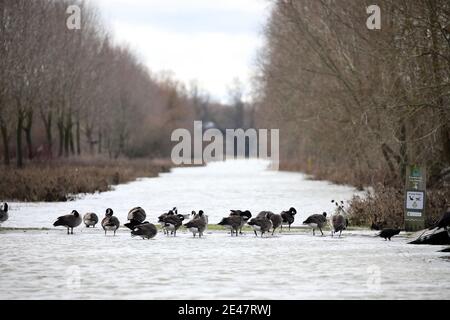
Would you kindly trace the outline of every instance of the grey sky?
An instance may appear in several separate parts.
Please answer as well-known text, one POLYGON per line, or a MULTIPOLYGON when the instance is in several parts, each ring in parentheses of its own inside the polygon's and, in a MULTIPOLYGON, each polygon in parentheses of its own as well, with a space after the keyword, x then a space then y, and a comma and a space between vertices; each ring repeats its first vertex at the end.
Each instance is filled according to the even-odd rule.
POLYGON ((190 81, 196 79, 201 88, 210 93, 214 99, 225 101, 227 97, 227 89, 236 76, 242 81, 247 89, 254 69, 256 54, 262 43, 262 29, 268 16, 269 3, 265 0, 97 0, 90 0, 99 6, 102 17, 111 29, 117 42, 128 44, 147 65, 152 72, 173 71, 174 77, 189 85, 190 81))

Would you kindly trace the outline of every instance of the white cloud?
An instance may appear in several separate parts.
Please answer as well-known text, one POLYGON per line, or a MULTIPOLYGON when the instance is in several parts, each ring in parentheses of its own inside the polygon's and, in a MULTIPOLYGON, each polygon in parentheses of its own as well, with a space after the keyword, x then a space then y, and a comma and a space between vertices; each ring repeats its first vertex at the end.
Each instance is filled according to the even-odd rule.
POLYGON ((209 92, 214 98, 225 101, 227 94, 227 87, 235 77, 240 78, 248 88, 257 49, 261 46, 260 29, 267 14, 267 2, 263 0, 228 0, 224 1, 198 0, 152 0, 148 1, 130 0, 97 0, 102 14, 113 29, 116 40, 130 45, 152 72, 172 70, 176 78, 186 83, 196 79, 202 88, 209 92))

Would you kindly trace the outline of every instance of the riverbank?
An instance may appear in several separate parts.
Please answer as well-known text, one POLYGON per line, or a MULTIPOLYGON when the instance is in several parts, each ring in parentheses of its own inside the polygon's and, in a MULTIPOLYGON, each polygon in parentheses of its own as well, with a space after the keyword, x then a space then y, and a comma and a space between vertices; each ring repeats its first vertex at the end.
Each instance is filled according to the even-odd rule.
MULTIPOLYGON (((355 195, 346 205, 351 226, 370 227, 377 229, 388 228, 402 228, 404 221, 404 186, 398 183, 398 178, 390 176, 387 171, 381 169, 370 172, 362 172, 354 170, 350 170, 346 167, 340 167, 340 168, 323 166, 306 161, 287 161, 280 163, 280 170, 295 172, 302 172, 308 174, 311 180, 323 180, 330 181, 338 185, 349 185, 354 187, 358 190, 366 190, 364 196, 355 195)), ((430 227, 436 223, 442 215, 443 211, 450 205, 450 186, 448 181, 440 181, 427 189, 426 214, 426 227, 430 227)))
POLYGON ((159 159, 155 160, 139 159, 121 159, 113 160, 101 158, 74 158, 76 159, 62 160, 58 159, 45 162, 32 162, 27 164, 25 168, 19 169, 12 167, 0 166, 0 199, 11 201, 35 202, 40 201, 44 202, 67 201, 72 199, 78 194, 85 194, 108 191, 112 186, 133 181, 140 177, 156 177, 162 172, 168 172, 172 165, 170 160, 159 159))

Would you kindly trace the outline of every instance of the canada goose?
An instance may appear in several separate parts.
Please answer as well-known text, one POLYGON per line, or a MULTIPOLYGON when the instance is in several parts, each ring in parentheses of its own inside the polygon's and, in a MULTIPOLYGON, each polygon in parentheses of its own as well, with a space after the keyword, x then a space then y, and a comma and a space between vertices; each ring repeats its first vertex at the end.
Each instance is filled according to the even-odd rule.
POLYGON ((336 215, 333 215, 331 220, 332 226, 332 236, 334 236, 334 232, 335 233, 339 232, 339 237, 341 237, 342 231, 346 229, 348 225, 348 221, 343 215, 339 214, 334 214, 336 215))
POLYGON ((154 237, 157 233, 157 229, 155 225, 146 221, 141 224, 134 226, 134 228, 131 232, 132 237, 139 236, 141 236, 143 240, 144 239, 150 239, 154 237))
POLYGON ((131 230, 134 230, 134 227, 138 225, 143 223, 146 217, 146 214, 144 210, 140 207, 133 207, 129 212, 127 218, 129 222, 123 225, 125 226, 131 230))
POLYGON ((267 217, 267 215, 271 214, 273 212, 267 211, 261 211, 261 212, 257 214, 255 218, 258 219, 258 218, 262 218, 267 217))
POLYGON ((114 233, 114 237, 115 235, 115 234, 120 225, 120 222, 118 218, 114 216, 113 215, 113 210, 110 208, 109 207, 106 211, 105 216, 102 221, 101 224, 105 232, 105 236, 107 233, 107 231, 112 230, 114 233))
POLYGON ((430 230, 434 228, 440 229, 441 228, 445 228, 443 229, 447 230, 447 227, 450 226, 450 207, 448 207, 446 212, 442 215, 440 219, 434 226, 430 228, 430 230))
POLYGON ((204 220, 205 224, 205 231, 208 227, 209 219, 208 220, 208 215, 204 214, 204 211, 203 210, 199 210, 198 216, 199 214, 200 218, 204 220))
POLYGON ((271 220, 272 224, 272 237, 274 234, 275 230, 281 226, 282 224, 282 218, 280 214, 275 214, 272 212, 268 212, 266 216, 267 216, 267 218, 271 220))
MULTIPOLYGON (((184 216, 180 214, 174 215, 176 214, 168 214, 164 219, 163 217, 164 227, 167 231, 172 231, 171 232, 174 236, 175 237, 176 236, 176 232, 181 225, 182 225, 182 221, 184 220, 184 216)), ((168 232, 167 233, 168 236, 168 232)))
POLYGON ((194 211, 192 211, 191 216, 192 216, 192 220, 194 219, 201 218, 205 223, 207 227, 208 224, 208 217, 209 216, 205 215, 203 210, 199 210, 199 212, 197 213, 194 211))
POLYGON ((71 230, 71 234, 73 234, 73 228, 74 228, 80 225, 82 221, 81 217, 77 211, 73 210, 71 214, 58 217, 56 221, 54 222, 53 226, 63 226, 67 227, 67 234, 69 234, 69 227, 71 230))
POLYGON ((251 219, 248 223, 249 225, 253 227, 255 235, 257 236, 257 231, 261 231, 261 237, 263 237, 264 233, 269 231, 272 227, 273 226, 272 221, 268 218, 268 214, 269 216, 271 212, 263 211, 255 218, 251 219))
POLYGON ((217 224, 223 226, 230 229, 232 237, 235 232, 236 236, 238 236, 238 231, 242 223, 243 218, 239 215, 230 215, 229 217, 225 217, 217 224))
POLYGON ((207 224, 206 221, 204 213, 201 209, 198 214, 195 214, 193 219, 184 225, 187 228, 192 232, 194 237, 195 237, 198 232, 200 238, 202 236, 207 224))
POLYGON ((86 227, 88 228, 92 226, 94 229, 95 227, 95 226, 98 222, 98 216, 94 213, 86 213, 83 217, 83 221, 86 227))
MULTIPOLYGON (((174 215, 174 212, 171 210, 167 211, 169 212, 163 214, 158 217, 158 221, 160 224, 164 233, 164 234, 168 234, 168 230, 166 229, 164 219, 168 216, 174 215)), ((176 209, 175 207, 174 209, 176 209)))
POLYGON ((337 201, 333 200, 331 202, 336 204, 337 209, 337 213, 332 216, 331 219, 331 226, 332 230, 331 233, 333 237, 335 233, 339 232, 339 238, 341 235, 343 230, 345 230, 348 226, 348 219, 340 212, 345 213, 346 213, 344 209, 344 202, 342 201, 341 200, 340 205, 337 201))
POLYGON ((401 230, 399 229, 384 229, 376 236, 378 236, 385 239, 385 242, 388 238, 390 242, 392 237, 399 234, 401 230))
MULTIPOLYGON (((290 231, 290 227, 293 223, 295 219, 295 214, 296 216, 297 212, 295 208, 291 207, 288 211, 282 211, 280 215, 281 215, 282 219, 282 224, 285 223, 283 224, 288 224, 289 228, 289 232, 290 231)), ((282 230, 282 225, 281 226, 281 232, 282 230)))
POLYGON ((5 201, 2 208, 0 208, 0 224, 4 222, 9 219, 8 210, 8 205, 5 201))
POLYGON ((239 233, 242 234, 242 230, 243 226, 247 223, 252 216, 251 212, 248 210, 243 211, 239 210, 229 210, 231 211, 230 216, 235 215, 241 216, 242 218, 241 224, 239 228, 239 233))
POLYGON ((313 230, 313 235, 315 235, 315 229, 318 228, 321 232, 322 236, 323 235, 322 228, 326 223, 326 218, 327 214, 325 211, 322 215, 318 214, 317 214, 312 215, 305 220, 302 224, 310 226, 313 230))

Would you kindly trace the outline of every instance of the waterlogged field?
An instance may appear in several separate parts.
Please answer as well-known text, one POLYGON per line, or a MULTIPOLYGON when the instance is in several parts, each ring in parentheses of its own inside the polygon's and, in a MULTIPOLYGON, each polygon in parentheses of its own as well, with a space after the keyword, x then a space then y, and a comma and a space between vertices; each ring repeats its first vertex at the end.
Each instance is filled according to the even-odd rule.
POLYGON ((390 242, 374 237, 375 231, 347 230, 342 238, 331 237, 327 230, 324 237, 313 237, 309 231, 296 229, 289 233, 278 234, 261 239, 248 231, 241 237, 233 237, 212 227, 202 239, 194 238, 185 230, 180 231, 177 237, 167 237, 160 233, 152 240, 133 239, 125 229, 121 228, 116 236, 104 236, 101 229, 76 228, 74 236, 66 236, 65 231, 51 226, 56 217, 77 208, 80 212, 93 211, 102 215, 106 207, 112 207, 123 224, 129 208, 139 205, 146 209, 149 222, 154 222, 159 214, 176 205, 182 213, 203 209, 209 216, 209 223, 216 223, 232 208, 247 208, 254 213, 264 209, 278 212, 293 205, 299 211, 295 225, 299 226, 307 215, 332 209, 331 199, 349 199, 355 192, 352 188, 307 180, 303 174, 266 171, 267 163, 259 161, 234 161, 214 164, 199 168, 181 168, 157 178, 144 179, 116 187, 113 191, 84 197, 69 203, 12 203, 10 217, 0 232, 0 299, 361 299, 450 299, 450 265, 445 254, 436 252, 444 247, 407 245, 408 238, 403 234, 390 242))

